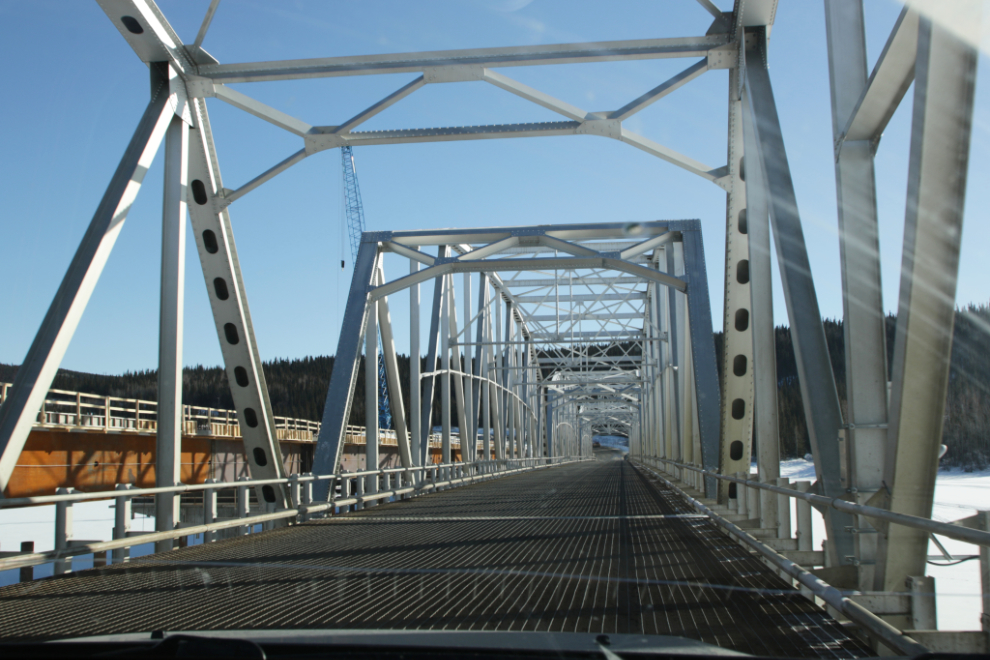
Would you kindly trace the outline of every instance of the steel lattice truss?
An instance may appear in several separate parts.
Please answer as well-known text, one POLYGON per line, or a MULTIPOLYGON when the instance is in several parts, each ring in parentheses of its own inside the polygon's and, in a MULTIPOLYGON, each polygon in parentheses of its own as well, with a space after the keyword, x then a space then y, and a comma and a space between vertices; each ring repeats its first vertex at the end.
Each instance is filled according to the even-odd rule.
MULTIPOLYGON (((363 340, 373 382, 380 335, 403 466, 425 462, 434 393, 439 380, 444 460, 449 461, 453 428, 467 439, 481 429, 481 451, 499 456, 584 452, 594 432, 629 435, 634 457, 661 466, 676 460, 726 474, 749 473, 756 429, 759 481, 776 482, 779 472, 778 428, 771 267, 775 255, 783 289, 819 494, 930 518, 947 388, 978 53, 964 37, 980 24, 979 2, 916 3, 903 8, 872 71, 868 71, 863 6, 858 0, 825 0, 845 325, 847 411, 840 407, 769 69, 776 0, 735 0, 732 12, 722 12, 709 0, 698 0, 714 17, 702 36, 223 64, 201 48, 219 0, 212 1, 194 43, 185 45, 152 0, 96 0, 151 74, 151 98, 0 411, 0 493, 6 487, 59 365, 153 159, 163 142, 165 151, 157 466, 159 486, 179 482, 185 222, 187 206, 252 477, 268 480, 285 476, 234 239, 229 207, 258 187, 315 153, 348 146, 591 134, 620 141, 711 182, 711 192, 726 196, 725 288, 720 381, 716 370, 699 222, 693 221, 363 234, 313 469, 336 470, 363 340), (427 85, 482 81, 562 116, 556 122, 360 131, 361 124, 427 85), (728 70, 726 162, 712 167, 638 134, 622 122, 714 68, 728 70), (898 322, 892 364, 888 365, 882 294, 874 153, 887 124, 914 84, 898 322), (589 112, 520 83, 502 71, 516 67, 665 58, 689 59, 687 67, 668 80, 644 80, 642 95, 611 111, 589 112), (233 83, 406 73, 408 83, 351 118, 295 118, 228 86, 233 83), (299 150, 233 189, 224 185, 206 101, 228 103, 297 137, 299 150), (402 291, 411 296, 412 386, 408 408, 401 398, 387 298, 402 291), (419 371, 420 284, 433 283, 426 374, 419 371), (386 251, 409 259, 409 274, 384 273, 386 251)), ((854 571, 860 589, 897 590, 925 571, 928 533, 898 525, 876 531, 867 520, 826 510, 828 565, 854 571)), ((693 483, 724 503, 736 498, 727 482, 710 477, 693 483)), ((259 486, 258 499, 277 509, 290 506, 284 487, 259 486)), ((767 530, 783 524, 765 498, 755 510, 767 530)), ((171 529, 170 504, 164 496, 157 514, 159 529, 171 529)), ((367 410, 377 411, 377 387, 367 387, 367 410)), ((377 460, 377 442, 367 442, 368 461, 377 460)), ((377 434, 377 417, 369 416, 368 432, 377 434)))
MULTIPOLYGON (((712 466, 717 460, 718 428, 706 421, 717 416, 718 388, 711 335, 711 321, 699 221, 672 221, 628 225, 616 224, 365 233, 341 333, 314 470, 333 470, 337 465, 353 398, 362 341, 365 349, 365 409, 369 435, 376 433, 377 388, 366 384, 377 375, 372 365, 380 332, 401 457, 416 464, 427 459, 426 438, 436 423, 441 427, 443 462, 450 462, 454 427, 459 437, 462 460, 473 461, 481 457, 510 458, 587 454, 593 435, 623 435, 638 441, 644 417, 682 419, 685 445, 712 466), (409 289, 413 354, 419 345, 420 284, 433 283, 426 374, 418 373, 418 360, 413 359, 409 403, 402 401, 388 299, 409 289), (384 267, 386 252, 408 259, 410 271, 388 277, 384 267), (682 377, 666 390, 658 386, 661 378, 680 368, 682 377), (431 414, 438 380, 441 411, 438 421, 431 414)), ((377 461, 377 448, 368 443, 369 461, 377 461)))

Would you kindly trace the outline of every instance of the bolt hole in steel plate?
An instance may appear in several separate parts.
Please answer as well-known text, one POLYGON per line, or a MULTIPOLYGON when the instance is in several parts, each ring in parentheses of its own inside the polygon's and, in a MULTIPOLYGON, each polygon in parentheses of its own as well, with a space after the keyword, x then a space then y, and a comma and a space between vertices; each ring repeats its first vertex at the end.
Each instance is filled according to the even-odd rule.
POLYGON ((743 457, 743 451, 744 447, 742 441, 738 440, 734 440, 730 445, 730 458, 733 460, 741 460, 743 457))
POLYGON ((224 330, 225 336, 227 340, 231 345, 235 345, 239 343, 239 335, 236 326, 232 323, 226 323, 224 326, 224 330))
POLYGON ((121 22, 130 33, 134 34, 141 34, 145 31, 136 19, 130 16, 121 16, 121 22))
POLYGON ((194 201, 199 205, 205 205, 208 201, 208 197, 205 185, 201 180, 196 179, 191 182, 191 188, 194 201))
POLYGON ((207 252, 211 254, 217 253, 219 248, 216 236, 214 232, 210 230, 206 230, 202 233, 204 246, 207 252))
POLYGON ((229 292, 225 280, 219 277, 214 279, 214 286, 216 295, 218 299, 223 300, 227 300, 229 297, 229 292))

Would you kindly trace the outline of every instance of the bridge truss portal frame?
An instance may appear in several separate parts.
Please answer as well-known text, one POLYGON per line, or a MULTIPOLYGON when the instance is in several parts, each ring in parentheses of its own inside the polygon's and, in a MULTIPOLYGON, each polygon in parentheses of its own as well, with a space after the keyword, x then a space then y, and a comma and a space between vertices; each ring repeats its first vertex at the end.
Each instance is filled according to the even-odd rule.
MULTIPOLYGON (((430 344, 430 353, 444 356, 441 390, 465 346, 475 350, 474 366, 491 364, 477 356, 498 345, 508 361, 487 381, 470 373, 471 396, 456 397, 459 429, 494 407, 474 400, 477 383, 503 387, 510 376, 526 390, 513 393, 512 424, 551 453, 596 431, 630 430, 636 451, 715 467, 722 475, 748 471, 756 433, 760 481, 773 483, 779 472, 770 270, 771 235, 781 274, 820 494, 930 517, 950 352, 958 258, 973 107, 976 54, 940 16, 919 16, 909 5, 898 20, 872 73, 867 74, 861 0, 825 0, 832 91, 850 408, 845 419, 838 401, 768 69, 768 47, 777 0, 737 0, 731 13, 699 0, 715 19, 704 36, 247 63, 220 64, 201 47, 219 0, 213 0, 194 43, 185 46, 152 0, 96 0, 151 73, 152 97, 0 411, 0 490, 6 486, 40 407, 160 143, 167 142, 159 386, 166 419, 180 401, 182 287, 181 222, 183 203, 188 207, 234 401, 240 415, 252 477, 282 478, 270 404, 234 241, 229 206, 314 153, 342 146, 591 134, 621 141, 714 183, 726 196, 724 343, 720 383, 700 382, 712 372, 694 362, 708 347, 695 306, 705 269, 695 226, 666 223, 643 225, 666 228, 642 254, 583 247, 580 234, 561 238, 549 227, 527 236, 507 228, 483 246, 457 234, 431 241, 427 232, 404 244, 393 235, 365 237, 344 328, 388 327, 388 289, 379 256, 385 248, 411 258, 411 278, 435 279, 430 341, 446 338, 446 346, 430 344), (569 255, 533 257, 527 268, 559 268, 540 277, 558 288, 559 269, 616 270, 611 286, 634 282, 644 286, 622 300, 642 306, 610 317, 611 324, 643 318, 642 366, 626 383, 600 383, 580 370, 580 348, 542 382, 536 350, 517 348, 545 340, 547 319, 521 311, 531 302, 495 285, 494 273, 520 259, 490 258, 513 249, 552 247, 569 255), (879 276, 873 155, 884 127, 914 82, 914 102, 902 276, 890 403, 886 402, 886 358, 879 276), (481 80, 563 116, 562 122, 357 132, 362 123, 426 85, 481 80), (712 69, 729 70, 727 164, 711 167, 630 131, 622 121, 712 69), (685 70, 614 111, 591 113, 520 83, 498 70, 514 67, 682 57, 693 60, 685 70), (412 79, 393 93, 338 125, 311 125, 230 88, 233 83, 406 72, 412 79), (235 106, 298 137, 301 149, 236 189, 224 187, 207 111, 208 97, 235 106), (496 318, 464 314, 465 330, 457 331, 452 276, 472 269, 485 274, 477 303, 496 318), (471 325, 485 330, 482 338, 467 342, 471 325), (436 258, 414 248, 441 245, 436 258), (682 440, 700 431, 701 445, 682 440), (628 404, 639 395, 638 415, 628 404)), ((880 528, 875 538, 852 531, 872 531, 868 522, 828 510, 828 562, 836 567, 855 568, 862 588, 903 590, 904 579, 923 571, 927 536, 900 528, 880 528)), ((343 416, 323 425, 321 467, 333 470, 343 416)), ((415 387, 403 425, 423 433, 426 404, 415 387)), ((159 457, 175 456, 177 424, 160 424, 159 457)), ((276 509, 289 505, 282 485, 257 494, 276 509)), ((415 433, 402 461, 424 460, 415 433)), ((174 461, 158 471, 163 487, 176 480, 174 461)), ((731 496, 727 483, 708 481, 721 501, 731 496)), ((360 351, 356 332, 344 348, 351 361, 360 351)), ((761 525, 774 527, 773 507, 765 504, 761 525)), ((598 332, 565 339, 576 344, 604 336, 598 332)), ((979 3, 968 2, 970 21, 979 24, 979 3)), ((415 313, 419 312, 418 285, 410 287, 415 313)), ((331 392, 342 390, 335 371, 331 392)), ((470 287, 460 294, 470 309, 470 287)))

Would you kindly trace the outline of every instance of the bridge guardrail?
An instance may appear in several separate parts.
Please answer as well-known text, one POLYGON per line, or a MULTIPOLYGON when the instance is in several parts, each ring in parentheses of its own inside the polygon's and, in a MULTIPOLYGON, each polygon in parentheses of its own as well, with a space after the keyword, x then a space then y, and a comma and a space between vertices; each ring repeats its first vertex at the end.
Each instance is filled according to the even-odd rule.
POLYGON ((668 464, 721 480, 751 488, 765 490, 783 495, 789 498, 803 500, 817 507, 830 508, 887 522, 911 527, 950 538, 982 546, 990 546, 990 532, 953 523, 946 523, 869 506, 858 504, 837 498, 831 498, 751 480, 740 476, 730 476, 718 474, 695 466, 665 459, 638 457, 634 459, 645 463, 656 462, 668 464))
MULTIPOLYGON (((157 401, 99 395, 67 390, 50 389, 43 402, 36 423, 36 427, 58 429, 66 428, 110 432, 132 432, 154 434, 157 429, 157 401)), ((183 434, 188 435, 208 435, 219 437, 240 438, 241 434, 236 410, 190 405, 183 405, 183 434)), ((319 435, 322 422, 298 418, 274 416, 277 440, 315 442, 319 435)), ((347 425, 345 436, 346 444, 365 445, 366 430, 364 426, 347 425)), ((395 430, 379 429, 379 444, 386 446, 398 446, 397 436, 395 430)), ((438 449, 442 446, 442 435, 434 433, 428 436, 429 448, 438 449)), ((5 402, 11 383, 0 383, 0 406, 5 402)), ((451 434, 451 448, 460 448, 460 436, 456 432, 451 434)), ((479 440, 478 449, 483 446, 479 440)))
POLYGON ((0 552, 0 571, 55 562, 55 575, 71 571, 72 557, 94 554, 94 565, 105 565, 107 552, 112 550, 114 563, 128 560, 127 549, 133 546, 202 534, 206 543, 214 541, 216 531, 238 527, 245 536, 259 523, 267 530, 277 521, 300 522, 338 510, 360 509, 384 499, 412 496, 493 478, 585 460, 592 457, 565 456, 553 458, 520 458, 383 469, 325 475, 303 474, 280 479, 255 480, 244 478, 235 482, 219 482, 139 489, 127 484, 118 484, 115 490, 90 493, 65 492, 54 495, 0 500, 0 509, 4 509, 46 504, 56 504, 55 549, 43 552, 0 552), (134 498, 169 493, 178 494, 203 490, 204 524, 184 526, 173 530, 147 533, 130 531, 131 503, 134 498), (77 502, 115 498, 115 526, 112 541, 77 541, 72 538, 70 507, 77 502), (249 492, 252 487, 287 483, 293 508, 250 515, 249 492), (218 520, 216 491, 235 488, 237 495, 236 518, 218 520), (319 481, 330 481, 328 502, 313 501, 313 484, 319 481))
MULTIPOLYGON (((937 643, 954 632, 924 629, 911 631, 916 640, 879 619, 875 614, 914 614, 916 598, 909 593, 839 591, 800 566, 817 555, 818 561, 806 565, 831 566, 822 552, 812 550, 812 506, 823 512, 830 508, 889 524, 911 527, 928 533, 942 555, 928 555, 928 561, 945 559, 947 566, 974 559, 979 561, 983 608, 981 618, 982 636, 990 629, 990 593, 985 585, 990 584, 990 511, 978 510, 975 515, 952 523, 942 522, 812 493, 810 481, 797 482, 792 489, 787 478, 776 479, 776 484, 754 481, 744 472, 726 475, 704 469, 698 465, 656 457, 637 456, 631 459, 683 494, 695 508, 708 516, 744 544, 755 550, 781 571, 840 612, 866 628, 872 636, 904 654, 915 655, 925 648, 918 643, 937 643), (729 501, 722 505, 708 507, 681 488, 704 490, 703 477, 711 477, 734 485, 729 501), (757 491, 775 492, 778 523, 775 538, 772 527, 757 530, 732 524, 729 519, 762 519, 762 506, 757 491), (974 555, 950 555, 936 538, 935 534, 979 546, 979 553, 974 555), (774 543, 791 538, 791 499, 796 501, 797 553, 774 543), (667 480, 662 474, 666 474, 680 484, 667 480), (724 507, 722 515, 712 509, 724 507), (899 601, 893 599, 899 595, 905 599, 899 601)), ((974 646, 958 646, 969 650, 985 649, 986 638, 967 637, 974 646)), ((857 557, 845 557, 833 564, 859 566, 857 557)))

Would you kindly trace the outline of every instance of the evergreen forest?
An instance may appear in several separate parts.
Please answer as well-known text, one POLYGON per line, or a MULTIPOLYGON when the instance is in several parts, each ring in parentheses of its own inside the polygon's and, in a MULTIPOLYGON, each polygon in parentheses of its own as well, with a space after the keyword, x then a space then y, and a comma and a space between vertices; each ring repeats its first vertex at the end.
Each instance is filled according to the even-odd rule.
MULTIPOLYGON (((950 373, 944 423, 944 443, 949 449, 941 464, 980 469, 990 466, 990 305, 971 305, 956 312, 950 373)), ((331 355, 296 359, 278 359, 263 363, 274 415, 314 420, 321 420, 334 359, 331 355)), ((778 389, 779 430, 782 457, 798 457, 810 451, 795 357, 789 329, 779 325, 776 329, 776 358, 778 389)), ((131 372, 120 375, 105 375, 59 370, 52 387, 56 389, 85 392, 105 396, 157 400, 157 375, 155 370, 131 372)), ((224 368, 196 366, 184 370, 183 401, 191 405, 232 409, 233 405, 224 368)), ((846 398, 843 326, 841 321, 826 319, 823 323, 841 406, 845 412, 846 398)), ((364 370, 362 357, 350 419, 351 424, 364 426, 364 370)), ((892 364, 895 341, 896 317, 886 317, 888 370, 892 364)), ((409 357, 401 354, 398 360, 404 400, 408 402, 409 357)), ((18 366, 0 364, 0 382, 12 382, 18 366)), ((718 367, 722 368, 722 332, 716 332, 714 338, 718 367)), ((434 400, 433 420, 439 419, 439 400, 434 400)), ((427 372, 425 357, 421 362, 421 373, 427 372)), ((617 347, 613 346, 607 353, 616 353, 617 347)))

